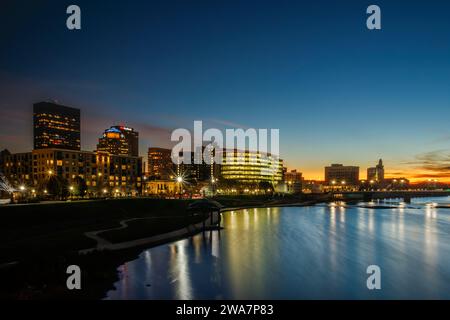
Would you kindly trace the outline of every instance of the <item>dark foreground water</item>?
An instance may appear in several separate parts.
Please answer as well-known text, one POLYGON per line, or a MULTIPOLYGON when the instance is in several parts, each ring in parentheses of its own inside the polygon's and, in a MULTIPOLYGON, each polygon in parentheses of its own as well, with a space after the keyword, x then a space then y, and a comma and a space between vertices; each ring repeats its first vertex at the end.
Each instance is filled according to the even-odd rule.
POLYGON ((342 206, 322 205, 298 208, 249 209, 222 214, 225 230, 210 232, 144 251, 139 258, 120 267, 121 279, 115 285, 117 289, 106 294, 111 299, 380 299, 450 299, 450 209, 437 209, 433 203, 450 203, 449 198, 414 199, 412 204, 407 205, 394 201, 379 203, 385 205, 393 205, 393 209, 372 209, 357 207, 364 204, 342 206), (381 290, 368 290, 366 284, 367 276, 366 270, 369 265, 378 265, 381 269, 381 290))

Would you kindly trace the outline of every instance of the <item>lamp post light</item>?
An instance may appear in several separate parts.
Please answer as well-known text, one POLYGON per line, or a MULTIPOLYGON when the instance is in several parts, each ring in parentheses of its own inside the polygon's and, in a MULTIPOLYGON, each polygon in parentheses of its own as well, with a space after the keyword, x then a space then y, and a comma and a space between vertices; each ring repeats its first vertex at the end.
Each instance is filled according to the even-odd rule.
POLYGON ((26 187, 24 185, 20 185, 19 188, 20 194, 20 198, 24 199, 26 196, 26 187))
POLYGON ((178 188, 179 197, 181 200, 181 194, 182 194, 181 190, 181 186, 183 182, 183 178, 182 176, 178 176, 176 177, 176 181, 178 188))
POLYGON ((215 184, 217 180, 213 177, 211 179, 211 187, 212 195, 214 196, 216 191, 215 188, 215 184))
POLYGON ((331 182, 332 186, 332 190, 333 192, 335 188, 334 188, 336 184, 336 180, 332 180, 331 182))

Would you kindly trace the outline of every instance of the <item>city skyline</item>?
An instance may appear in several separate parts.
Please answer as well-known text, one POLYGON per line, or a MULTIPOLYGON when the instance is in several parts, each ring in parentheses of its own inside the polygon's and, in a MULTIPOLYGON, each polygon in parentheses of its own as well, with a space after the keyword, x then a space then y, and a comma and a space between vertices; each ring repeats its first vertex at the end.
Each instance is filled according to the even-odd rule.
POLYGON ((94 150, 102 131, 112 125, 126 124, 140 132, 140 155, 145 158, 148 147, 170 147, 170 130, 181 127, 190 128, 194 120, 202 120, 211 128, 280 128, 281 155, 289 169, 298 169, 306 179, 323 179, 323 168, 332 163, 360 166, 362 178, 366 168, 374 166, 380 157, 385 161, 386 177, 405 176, 413 181, 429 179, 450 180, 449 159, 450 135, 447 128, 450 101, 449 22, 446 16, 449 4, 441 3, 429 8, 417 3, 378 1, 383 13, 383 29, 376 34, 365 29, 365 2, 308 4, 283 2, 275 8, 263 2, 258 7, 243 3, 186 3, 176 2, 141 4, 143 10, 137 13, 120 4, 79 2, 83 15, 83 27, 78 34, 64 28, 66 3, 22 6, 7 2, 8 9, 20 11, 23 19, 12 19, 13 15, 0 17, 5 31, 0 58, 0 114, 7 122, 0 128, 0 147, 19 152, 32 150, 32 103, 53 98, 62 104, 82 109, 82 150, 94 150))
MULTIPOLYGON (((144 151, 140 153, 138 151, 138 138, 139 132, 134 131, 134 129, 128 127, 123 123, 119 125, 111 125, 109 129, 105 129, 102 135, 97 140, 96 148, 88 150, 80 147, 73 149, 84 152, 97 152, 95 151, 106 152, 116 155, 128 155, 142 158, 150 161, 150 158, 146 159, 151 150, 155 150, 155 149, 171 151, 170 147, 165 148, 157 146, 156 147, 150 146, 146 146, 144 151), (122 133, 122 139, 117 136, 111 136, 112 140, 118 140, 116 141, 111 141, 111 146, 106 142, 105 137, 107 137, 107 133, 117 134, 122 133), (126 139, 123 135, 127 133, 133 135, 132 140, 126 139), (120 142, 125 144, 123 146, 115 145, 120 142), (134 144, 132 149, 128 142, 134 144), (143 156, 142 153, 146 153, 143 156)), ((36 106, 44 106, 46 107, 39 112, 45 112, 45 110, 51 110, 51 113, 56 112, 60 118, 62 116, 61 111, 64 115, 65 110, 70 110, 69 116, 72 112, 76 112, 78 117, 77 124, 78 128, 80 127, 80 109, 58 104, 55 102, 38 102, 33 104, 33 130, 38 123, 36 123, 36 116, 42 117, 42 114, 36 112, 36 106)), ((352 178, 348 179, 341 179, 343 183, 348 182, 352 180, 356 185, 358 181, 370 180, 369 181, 378 181, 379 179, 370 176, 369 170, 374 170, 381 166, 383 173, 380 181, 384 179, 384 168, 382 164, 382 159, 380 159, 376 167, 367 167, 367 174, 365 179, 363 175, 359 180, 359 173, 365 169, 358 166, 344 166, 341 164, 331 163, 331 168, 332 167, 354 168, 351 170, 356 171, 356 180, 352 178)), ((17 152, 13 149, 9 150, 5 148, 2 150, 7 150, 13 153, 25 153, 31 150, 48 149, 53 149, 72 150, 72 147, 68 147, 53 145, 54 146, 34 147, 26 151, 21 152, 17 152)), ((327 170, 330 166, 326 165, 323 169, 326 169, 323 178, 306 179, 304 180, 322 181, 330 183, 332 181, 327 178, 327 170)), ((82 145, 82 139, 80 139, 82 132, 78 129, 76 139, 77 137, 78 145, 82 145)), ((147 166, 143 166, 143 173, 150 174, 150 169, 147 169, 147 166)), ((38 140, 41 138, 37 137, 35 132, 33 135, 34 144, 36 144, 36 137, 38 140)), ((47 119, 40 119, 47 122, 51 121, 51 117, 47 119)), ((285 168, 294 172, 298 170, 286 167, 285 168)), ((432 180, 437 183, 438 179, 428 179, 428 181, 432 180)), ((71 131, 70 127, 63 129, 71 131)), ((337 179, 332 179, 335 184, 337 179)), ((172 161, 169 154, 169 160, 172 161)), ((170 142, 173 144, 177 142, 170 142)), ((397 177, 390 177, 393 179, 397 177)))

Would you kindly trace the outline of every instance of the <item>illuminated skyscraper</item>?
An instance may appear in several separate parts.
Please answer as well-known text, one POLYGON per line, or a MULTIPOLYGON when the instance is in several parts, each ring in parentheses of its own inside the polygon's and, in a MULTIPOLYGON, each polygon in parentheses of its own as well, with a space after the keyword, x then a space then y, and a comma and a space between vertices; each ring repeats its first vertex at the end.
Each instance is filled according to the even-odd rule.
POLYGON ((40 102, 33 105, 34 142, 34 149, 40 149, 53 148, 73 150, 80 150, 80 110, 50 102, 40 102))
POLYGON ((127 141, 128 147, 128 154, 129 156, 138 157, 139 155, 139 133, 132 128, 124 126, 120 125, 122 126, 114 126, 110 128, 119 130, 123 135, 127 141))
POLYGON ((106 129, 101 137, 97 146, 97 150, 100 151, 108 152, 115 155, 125 155, 137 157, 139 153, 138 148, 138 132, 134 131, 134 129, 122 126, 113 126, 108 129, 106 129))

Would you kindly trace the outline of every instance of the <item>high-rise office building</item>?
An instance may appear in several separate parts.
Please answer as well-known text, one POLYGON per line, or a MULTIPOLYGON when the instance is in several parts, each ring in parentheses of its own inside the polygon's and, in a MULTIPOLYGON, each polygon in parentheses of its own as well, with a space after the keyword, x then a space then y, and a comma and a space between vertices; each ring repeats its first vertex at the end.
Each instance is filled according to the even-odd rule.
POLYGON ((378 163, 375 167, 372 167, 367 169, 367 180, 369 181, 373 180, 374 181, 382 182, 384 179, 384 168, 383 163, 381 158, 378 163))
POLYGON ((125 155, 137 157, 139 155, 138 142, 138 133, 132 128, 127 127, 123 126, 113 126, 105 130, 101 138, 99 138, 99 142, 97 146, 97 150, 100 151, 108 152, 115 155, 125 155))
POLYGON ((171 150, 162 148, 153 147, 148 149, 148 174, 151 179, 160 179, 165 180, 170 179, 170 176, 175 174, 176 170, 176 167, 171 158, 171 150))
POLYGON ((53 148, 73 150, 80 150, 80 110, 50 102, 40 102, 33 105, 34 142, 34 149, 40 149, 53 148))
POLYGON ((97 150, 99 151, 106 152, 110 153, 114 155, 129 155, 129 146, 127 140, 121 131, 113 127, 105 130, 101 138, 99 138, 99 142, 97 145, 97 150))
POLYGON ((325 183, 329 185, 349 185, 354 186, 358 185, 359 181, 359 167, 355 166, 345 166, 341 164, 333 164, 330 166, 325 167, 325 183))
POLYGON ((125 126, 114 126, 110 128, 114 128, 121 131, 127 141, 128 147, 128 154, 129 156, 138 157, 139 155, 139 133, 132 128, 125 126))

